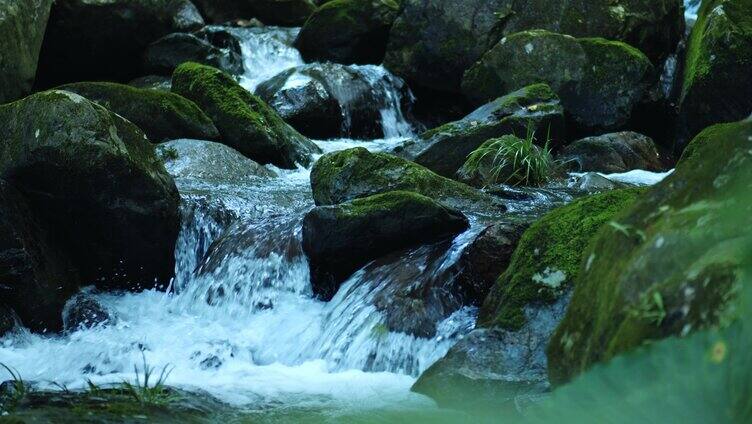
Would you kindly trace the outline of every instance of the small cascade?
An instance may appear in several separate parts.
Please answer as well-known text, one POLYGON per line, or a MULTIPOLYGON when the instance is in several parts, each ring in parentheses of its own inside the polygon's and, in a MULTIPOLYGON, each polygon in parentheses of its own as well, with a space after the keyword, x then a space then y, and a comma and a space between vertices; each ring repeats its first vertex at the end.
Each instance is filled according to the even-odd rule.
POLYGON ((299 28, 266 27, 262 28, 241 28, 233 29, 232 33, 241 41, 241 49, 244 60, 245 74, 241 76, 240 83, 246 89, 253 92, 259 84, 288 69, 304 64, 302 57, 298 51, 292 45, 299 32, 299 28))

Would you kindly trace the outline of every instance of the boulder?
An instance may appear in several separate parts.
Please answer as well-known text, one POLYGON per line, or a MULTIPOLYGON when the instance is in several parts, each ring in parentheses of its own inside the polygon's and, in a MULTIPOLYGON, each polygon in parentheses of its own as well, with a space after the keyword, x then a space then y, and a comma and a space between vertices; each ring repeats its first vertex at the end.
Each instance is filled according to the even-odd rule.
POLYGON ((510 135, 525 136, 529 130, 534 131, 541 145, 548 143, 550 147, 557 148, 565 143, 564 112, 557 95, 546 84, 533 84, 498 98, 480 107, 462 119, 441 126, 425 132, 416 139, 408 141, 394 150, 396 154, 414 161, 445 177, 453 178, 470 154, 489 139, 510 135))
POLYGON ((19 192, 4 180, 0 180, 0 297, 3 301, 0 305, 0 335, 15 325, 15 314, 10 313, 12 307, 29 330, 41 332, 46 331, 54 332, 62 329, 61 313, 66 300, 77 288, 78 277, 63 249, 59 248, 51 242, 50 236, 35 217, 28 203, 19 192))
POLYGON ((522 31, 542 29, 580 37, 601 37, 628 43, 643 51, 656 64, 675 51, 675 47, 684 34, 684 20, 681 0, 534 0, 530 1, 496 0, 404 0, 402 12, 396 20, 390 33, 385 61, 385 65, 396 74, 406 79, 414 88, 419 86, 445 92, 459 93, 462 76, 485 52, 503 37, 522 31))
POLYGON ((623 188, 628 186, 627 184, 609 179, 596 172, 587 172, 580 176, 573 177, 568 184, 568 186, 582 192, 590 194, 595 193, 613 190, 619 188, 623 188))
POLYGON ((74 296, 67 302, 63 311, 63 315, 64 329, 69 332, 103 326, 111 322, 112 318, 109 312, 96 298, 89 294, 85 293, 81 293, 74 296))
POLYGON ((631 206, 612 218, 613 224, 602 227, 588 248, 584 250, 573 297, 566 315, 554 334, 548 347, 549 375, 553 384, 562 384, 589 368, 650 341, 673 336, 684 336, 692 332, 728 324, 735 318, 734 298, 741 285, 749 282, 742 270, 749 269, 749 249, 752 239, 747 229, 752 223, 750 209, 752 166, 749 143, 752 138, 752 119, 740 122, 716 125, 705 130, 694 139, 685 151, 674 173, 652 188, 631 206))
POLYGON ((457 173, 457 179, 469 185, 482 188, 494 185, 501 185, 539 187, 548 182, 554 172, 554 161, 547 147, 539 147, 533 143, 533 140, 525 140, 512 135, 506 135, 496 139, 490 139, 469 155, 466 161, 457 173))
POLYGON ((174 178, 191 179, 207 182, 225 182, 234 181, 241 182, 248 179, 258 177, 276 177, 274 172, 244 156, 238 152, 225 145, 209 141, 200 140, 180 139, 160 144, 157 148, 158 153, 165 162, 166 169, 174 178))
POLYGON ((570 291, 577 277, 585 249, 600 228, 607 224, 616 214, 632 204, 645 189, 632 188, 612 191, 583 198, 551 212, 536 222, 524 233, 506 270, 498 279, 480 310, 478 322, 479 327, 497 327, 514 332, 523 327, 527 321, 525 310, 527 306, 552 304, 570 291))
POLYGON ((325 61, 347 64, 379 64, 383 61, 390 29, 399 12, 400 4, 395 0, 334 0, 321 5, 305 23, 298 36, 295 45, 300 51, 306 62, 325 61))
POLYGON ((335 294, 340 284, 351 274, 370 261, 395 250, 433 242, 456 235, 469 227, 468 221, 462 213, 417 193, 402 191, 391 191, 337 205, 317 207, 306 215, 303 225, 303 248, 309 259, 314 293, 327 301, 335 294))
POLYGON ((61 246, 79 272, 83 281, 105 288, 135 289, 169 282, 174 270, 174 248, 180 224, 178 193, 174 183, 146 137, 136 126, 110 111, 71 92, 55 90, 36 94, 22 100, 0 107, 0 138, 6 141, 0 151, 0 176, 19 190, 29 202, 30 209, 39 217, 42 227, 50 233, 51 242, 61 246))
POLYGON ((174 33, 166 36, 149 45, 144 54, 144 71, 159 75, 171 75, 180 64, 187 62, 195 62, 215 67, 233 75, 241 75, 244 70, 243 60, 239 42, 236 40, 226 39, 230 43, 228 47, 216 46, 200 33, 191 34, 181 33, 174 33))
POLYGON ((347 150, 326 154, 317 161, 311 170, 311 182, 314 200, 317 206, 334 205, 355 199, 396 190, 410 191, 427 196, 452 206, 487 201, 486 196, 473 188, 452 180, 442 177, 423 167, 414 163, 386 153, 372 153, 364 148, 353 148, 347 150))
POLYGON ((124 82, 142 75, 141 58, 144 51, 149 44, 170 33, 200 29, 204 23, 196 7, 188 0, 57 0, 53 6, 39 61, 38 85, 43 88, 55 86, 64 83, 89 80, 108 80, 124 82))
POLYGON ((315 63, 297 67, 283 72, 258 86, 255 93, 276 110, 284 120, 306 136, 322 139, 343 137, 366 139, 383 138, 394 134, 385 134, 383 110, 397 110, 399 114, 408 109, 412 96, 406 84, 400 79, 392 75, 381 67, 369 65, 363 66, 348 66, 332 63, 315 63))
POLYGON ((219 133, 212 121, 193 102, 173 93, 150 89, 141 89, 115 83, 95 82, 82 82, 62 86, 58 89, 76 93, 114 112, 138 126, 152 142, 157 143, 162 141, 183 138, 192 138, 210 140, 215 140, 219 138, 219 133))
POLYGON ((15 100, 30 93, 34 84, 36 74, 39 55, 50 11, 52 0, 0 0, 0 104, 15 100))
POLYGON ((636 49, 624 43, 597 38, 576 39, 570 36, 539 30, 511 34, 504 38, 485 54, 463 77, 462 86, 463 93, 474 104, 479 105, 510 91, 538 82, 545 82, 557 93, 568 117, 568 123, 580 131, 590 133, 621 128, 627 124, 635 108, 647 95, 658 79, 654 68, 647 57, 636 49))
POLYGON ((299 164, 305 166, 310 164, 312 154, 320 151, 316 145, 284 122, 278 114, 259 98, 243 88, 229 75, 215 68, 189 62, 178 67, 174 73, 172 91, 193 101, 212 119, 220 133, 222 142, 260 164, 273 164, 281 168, 293 169, 299 164))
POLYGON ((693 137, 706 127, 718 123, 738 121, 747 117, 752 111, 752 80, 748 77, 752 59, 752 2, 748 0, 705 0, 702 5, 688 42, 681 95, 678 103, 679 111, 675 151, 679 155, 693 137))
POLYGON ((632 132, 620 132, 591 137, 576 141, 565 148, 557 158, 569 171, 582 172, 620 173, 638 169, 656 172, 661 171, 663 168, 657 148, 652 139, 643 135, 632 132))
POLYGON ((311 0, 195 0, 196 5, 200 8, 206 18, 213 23, 218 24, 238 20, 246 20, 252 18, 257 18, 267 25, 298 26, 303 25, 316 8, 316 4, 311 0))

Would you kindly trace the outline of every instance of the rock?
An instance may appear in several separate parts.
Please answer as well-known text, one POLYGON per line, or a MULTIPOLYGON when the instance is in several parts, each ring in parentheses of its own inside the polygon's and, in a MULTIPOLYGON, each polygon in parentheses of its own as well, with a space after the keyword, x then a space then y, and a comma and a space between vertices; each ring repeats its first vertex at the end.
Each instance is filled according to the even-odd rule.
POLYGON ((511 34, 502 39, 465 73, 462 83, 463 94, 476 106, 500 95, 536 82, 545 82, 558 94, 568 118, 568 123, 581 131, 590 133, 618 129, 627 124, 635 108, 646 96, 658 79, 653 66, 645 55, 624 43, 597 38, 577 39, 570 36, 539 30, 511 34))
POLYGON ((52 0, 0 0, 0 104, 12 101, 29 94, 32 90, 36 74, 39 55, 50 11, 52 0))
POLYGON ((124 82, 142 75, 141 64, 142 54, 149 44, 170 33, 200 29, 204 23, 195 6, 188 0, 57 0, 52 10, 39 61, 38 86, 45 88, 71 82, 91 80, 107 80, 124 82))
POLYGON ((582 192, 589 193, 595 193, 617 189, 626 187, 627 185, 623 183, 614 181, 594 172, 588 172, 581 176, 572 178, 574 179, 567 185, 582 192))
POLYGON ((663 169, 657 147, 651 138, 632 132, 620 132, 591 137, 576 141, 565 148, 557 158, 568 170, 576 172, 586 172, 621 173, 637 169, 658 172, 663 169))
POLYGON ((334 205, 355 199, 396 190, 412 191, 432 198, 452 206, 464 204, 468 202, 476 203, 488 200, 484 194, 466 185, 444 178, 417 164, 385 153, 372 153, 364 148, 353 148, 347 150, 326 154, 317 161, 311 170, 311 182, 314 200, 317 206, 334 205))
POLYGON ((95 102, 135 124, 144 132, 151 141, 156 143, 162 141, 183 138, 192 138, 210 140, 215 140, 219 138, 219 133, 212 121, 193 102, 173 93, 149 89, 141 89, 114 83, 83 82, 61 86, 59 89, 75 93, 95 102))
POLYGON ((600 37, 629 43, 641 50, 657 64, 673 52, 684 33, 684 20, 681 0, 538 0, 529 1, 495 0, 404 0, 402 11, 391 30, 384 64, 397 75, 404 78, 414 87, 419 86, 445 92, 459 93, 462 76, 484 53, 504 36, 527 30, 543 29, 579 37, 600 37))
POLYGON ((746 118, 752 111, 752 80, 748 77, 752 55, 752 3, 748 0, 707 0, 703 2, 689 40, 685 64, 683 85, 679 102, 679 112, 675 150, 678 155, 693 137, 706 127, 712 124, 737 121, 746 118))
POLYGON ((195 0, 196 5, 200 8, 206 18, 212 22, 218 24, 230 21, 241 20, 252 18, 257 18, 267 25, 296 26, 302 26, 317 7, 312 0, 195 0))
POLYGON ((492 225, 483 230, 463 252, 456 266, 458 273, 456 280, 456 285, 461 288, 462 297, 467 305, 480 306, 499 276, 507 269, 514 251, 523 233, 530 226, 525 222, 501 222, 492 225))
POLYGON ((275 173, 247 158, 236 151, 222 144, 208 141, 198 140, 181 139, 160 144, 156 150, 163 159, 168 172, 175 178, 194 179, 206 182, 223 182, 236 181, 240 182, 255 177, 276 177, 275 173))
POLYGON ((298 36, 295 45, 300 51, 306 62, 325 61, 347 64, 380 64, 384 58, 389 32, 400 8, 399 2, 394 0, 334 0, 326 3, 317 9, 305 23, 298 36))
POLYGON ((306 215, 303 225, 303 248, 309 259, 314 293, 325 300, 331 299, 342 282, 351 274, 370 261, 395 250, 433 242, 458 234, 469 227, 468 219, 461 213, 420 194, 403 191, 392 191, 333 206, 319 206, 306 215))
POLYGON ((527 134, 528 129, 534 130, 541 145, 545 144, 547 137, 550 147, 555 148, 565 144, 564 111, 556 94, 546 84, 533 84, 496 99, 482 106, 459 121, 449 123, 423 133, 415 140, 410 140, 394 151, 398 155, 412 160, 445 177, 452 178, 467 160, 468 155, 488 140, 511 134, 521 137, 527 134))
POLYGON ((36 94, 22 100, 0 107, 0 139, 5 140, 7 148, 0 152, 0 177, 8 181, 26 197, 33 212, 39 215, 42 226, 49 232, 52 242, 60 245, 80 272, 82 280, 102 288, 125 288, 152 287, 156 281, 167 284, 174 272, 174 248, 180 224, 178 193, 174 183, 146 137, 136 126, 110 111, 71 92, 55 90, 36 94))
POLYGON ((476 411, 482 410, 498 414, 499 408, 514 408, 522 400, 534 398, 548 391, 546 349, 550 335, 565 312, 569 297, 564 296, 553 304, 538 308, 527 308, 525 312, 527 317, 526 324, 516 332, 502 329, 476 329, 454 345, 445 356, 430 367, 420 376, 411 390, 430 397, 442 407, 476 411))
POLYGON ((149 76, 140 77, 133 80, 128 83, 130 85, 136 88, 145 89, 150 89, 164 91, 170 92, 172 83, 171 77, 158 76, 154 75, 147 75, 149 76))
POLYGON ((194 63, 187 63, 178 67, 173 76, 173 92, 192 100, 211 118, 218 129, 223 143, 261 164, 272 164, 281 168, 293 169, 298 165, 309 166, 312 154, 320 151, 316 145, 284 122, 276 112, 260 99, 243 88, 231 77, 218 69, 194 63))
POLYGON ((144 54, 144 68, 146 72, 162 75, 172 75, 173 71, 181 64, 187 62, 195 62, 215 67, 233 75, 243 74, 244 68, 239 42, 235 40, 234 47, 228 48, 222 48, 214 45, 209 41, 194 34, 174 33, 166 36, 149 45, 144 54))
POLYGON ((322 139, 342 137, 368 139, 383 138, 391 134, 385 134, 382 110, 407 110, 412 96, 405 83, 381 67, 373 66, 348 66, 331 63, 315 63, 297 67, 283 72, 258 86, 255 93, 276 110, 284 120, 306 136, 322 139))
POLYGON ((514 186, 528 186, 537 187, 541 186, 549 180, 553 174, 554 162, 549 150, 537 146, 530 141, 521 139, 512 135, 506 135, 500 138, 488 140, 468 156, 467 160, 457 173, 457 179, 467 184, 477 187, 485 187, 502 184, 514 186))
POLYGON ((480 310, 478 322, 479 327, 497 327, 516 332, 526 324, 525 306, 554 303, 570 290, 577 278, 585 249, 598 230, 605 225, 618 213, 633 203, 644 190, 635 187, 586 197, 566 206, 554 210, 533 224, 523 235, 507 269, 498 279, 480 310))
POLYGON ((8 313, 12 307, 25 325, 31 330, 40 332, 47 331, 53 332, 62 329, 61 314, 66 298, 74 292, 78 283, 77 275, 64 251, 51 243, 49 235, 35 217, 27 202, 20 193, 4 180, 0 180, 0 297, 2 301, 0 312, 0 334, 14 326, 13 316, 8 313))
POLYGON ((747 228, 752 224, 749 199, 752 195, 749 184, 752 174, 752 156, 749 151, 752 138, 752 119, 743 122, 715 125, 700 133, 686 149, 673 174, 657 184, 631 206, 612 218, 613 224, 603 227, 583 254, 584 261, 570 306, 548 347, 549 375, 553 384, 565 383, 597 363, 603 362, 652 340, 675 336, 685 336, 689 333, 730 323, 735 317, 734 299, 745 279, 743 270, 749 269, 751 238, 747 228))
POLYGON ((94 297, 85 293, 81 293, 74 296, 67 302, 63 311, 63 317, 64 327, 66 331, 71 332, 83 329, 88 329, 100 326, 104 326, 112 321, 109 311, 94 297))
POLYGON ((0 338, 15 328, 17 324, 17 319, 14 311, 6 306, 1 304, 0 305, 0 338))

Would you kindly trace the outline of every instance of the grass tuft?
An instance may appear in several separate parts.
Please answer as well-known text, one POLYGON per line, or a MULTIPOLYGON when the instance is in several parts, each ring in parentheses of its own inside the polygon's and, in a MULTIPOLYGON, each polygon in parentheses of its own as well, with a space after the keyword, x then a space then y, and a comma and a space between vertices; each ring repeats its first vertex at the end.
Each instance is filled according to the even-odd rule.
POLYGON ((139 403, 153 405, 163 405, 168 403, 174 398, 166 385, 166 381, 174 368, 169 364, 164 366, 155 380, 154 378, 156 369, 147 363, 145 356, 142 351, 143 365, 143 369, 139 370, 138 366, 134 365, 135 378, 134 382, 124 381, 121 384, 121 389, 125 394, 130 396, 139 403))

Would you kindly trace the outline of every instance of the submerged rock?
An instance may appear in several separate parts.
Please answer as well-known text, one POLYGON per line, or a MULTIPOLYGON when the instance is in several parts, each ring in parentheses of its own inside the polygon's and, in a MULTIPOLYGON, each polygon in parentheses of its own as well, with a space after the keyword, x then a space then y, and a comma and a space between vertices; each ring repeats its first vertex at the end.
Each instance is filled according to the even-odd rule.
POLYGON ((481 203, 490 200, 485 194, 461 183, 442 177, 419 165, 401 158, 384 153, 372 153, 364 148, 354 148, 327 154, 321 157, 312 168, 311 179, 314 200, 317 205, 331 205, 390 191, 399 190, 410 191, 424 195, 453 206, 458 204, 481 203))
POLYGON ((478 321, 479 327, 497 327, 512 331, 520 330, 526 323, 525 307, 532 305, 544 305, 554 303, 570 290, 577 278, 585 249, 600 228, 607 224, 616 214, 633 203, 644 190, 631 188, 590 196, 563 207, 554 210, 536 222, 525 232, 516 249, 509 266, 500 276, 481 308, 478 321))
POLYGON ((53 242, 62 248, 80 272, 82 280, 106 288, 122 288, 151 287, 156 282, 167 283, 174 272, 174 248, 179 228, 179 196, 174 183, 146 137, 136 126, 110 111, 71 92, 55 90, 36 94, 25 99, 0 107, 0 138, 4 139, 8 148, 0 152, 0 176, 17 188, 26 198, 33 213, 39 217, 40 225, 48 231, 53 242))
POLYGON ((52 0, 1 0, 0 5, 0 104, 12 101, 29 94, 32 90, 36 74, 39 55, 50 11, 52 0))
POLYGON ((752 3, 748 0, 705 0, 702 5, 688 42, 681 96, 679 102, 679 116, 677 128, 676 153, 679 155, 692 138, 709 125, 718 123, 738 121, 747 117, 752 111, 752 81, 749 77, 752 53, 752 3))
POLYGON ((214 140, 219 138, 219 132, 210 119, 191 101, 173 93, 149 89, 141 89, 115 83, 95 82, 85 82, 61 86, 59 89, 76 93, 103 106, 135 124, 146 134, 150 141, 157 143, 162 141, 183 138, 190 138, 214 140))
POLYGON ((438 241, 464 231, 469 226, 467 218, 461 213, 420 194, 403 191, 392 191, 336 205, 317 207, 306 215, 303 225, 303 248, 309 259, 314 294, 324 299, 331 299, 343 281, 354 272, 370 261, 395 250, 438 241))
POLYGON ((194 63, 187 63, 178 67, 173 76, 173 91, 195 102, 213 121, 220 133, 222 142, 261 164, 273 164, 281 168, 293 169, 299 164, 305 166, 310 164, 312 154, 320 151, 316 145, 284 122, 278 114, 260 99, 243 88, 231 77, 218 69, 194 63))
POLYGON ((474 104, 482 104, 500 95, 532 83, 545 82, 557 93, 568 117, 568 123, 587 133, 621 128, 628 123, 636 106, 647 96, 649 90, 657 81, 657 76, 648 58, 638 50, 624 43, 597 38, 586 38, 576 39, 570 36, 539 30, 514 33, 505 37, 490 50, 471 68, 465 73, 462 83, 463 94, 474 104))
POLYGON ((227 45, 223 46, 215 46, 207 36, 207 31, 193 34, 179 33, 170 34, 149 45, 144 54, 144 70, 149 73, 164 75, 171 75, 176 67, 186 62, 194 62, 212 66, 234 75, 243 74, 244 68, 240 45, 238 41, 226 37, 227 45))
POLYGON ((53 7, 39 60, 38 85, 42 87, 50 87, 69 82, 92 80, 126 81, 142 75, 141 58, 144 51, 149 44, 166 35, 174 32, 195 30, 201 28, 204 22, 196 7, 188 0, 57 0, 53 7))
POLYGON ((535 131, 536 139, 541 145, 548 143, 551 148, 555 148, 565 143, 564 111, 556 94, 546 84, 534 84, 500 97, 482 106, 459 121, 449 123, 423 133, 415 140, 410 140, 395 150, 396 154, 411 159, 420 164, 445 177, 452 178, 465 162, 469 154, 481 146, 487 140, 508 135, 525 136, 529 130, 535 131))
POLYGON ((378 64, 383 61, 390 29, 399 12, 399 1, 391 0, 334 0, 325 3, 317 9, 305 23, 298 36, 295 45, 300 51, 306 62, 325 61, 347 64, 378 64))
POLYGON ((20 193, 4 180, 0 180, 0 299, 0 335, 15 325, 14 315, 11 308, 15 310, 25 325, 33 331, 48 331, 52 332, 62 329, 61 313, 66 300, 77 288, 78 278, 63 250, 52 244, 49 235, 35 218, 27 202, 20 193))
POLYGON ((222 182, 241 181, 256 177, 276 177, 274 172, 244 156, 231 148, 222 144, 203 140, 180 139, 160 144, 157 149, 158 153, 164 160, 167 171, 175 178, 194 179, 206 182, 222 182))
POLYGON ((408 132, 409 128, 401 111, 407 109, 412 96, 405 83, 382 68, 374 66, 347 66, 331 63, 315 63, 297 67, 283 72, 258 86, 255 93, 276 110, 284 120, 306 136, 317 138, 332 138, 341 137, 371 139, 399 135, 401 134, 388 134, 389 130, 385 125, 402 125, 408 128, 396 128, 396 132, 408 132), (384 113, 394 113, 394 123, 384 121, 390 119, 384 113))
POLYGON ((632 132, 620 132, 591 137, 576 141, 565 148, 557 158, 569 171, 585 172, 620 173, 638 169, 657 172, 663 169, 657 147, 651 138, 632 132))
POLYGON ((732 322, 735 317, 734 298, 745 278, 742 269, 749 269, 751 238, 747 230, 750 226, 750 181, 752 177, 752 156, 749 149, 752 136, 752 120, 709 127, 695 138, 685 151, 674 173, 648 191, 631 206, 612 218, 613 224, 602 227, 582 256, 584 260, 578 276, 572 301, 565 317, 552 338, 548 349, 549 375, 553 384, 563 384, 598 362, 603 362, 652 340, 681 335, 732 322))
POLYGON ((66 304, 62 314, 63 318, 64 328, 66 331, 70 332, 82 329, 89 329, 99 326, 103 326, 111 322, 112 318, 108 310, 98 301, 91 295, 85 293, 81 293, 72 297, 66 304))
POLYGON ((627 184, 611 180, 595 172, 588 172, 581 176, 575 177, 571 180, 568 186, 587 193, 595 193, 612 190, 619 188, 623 188, 627 186, 627 184))

